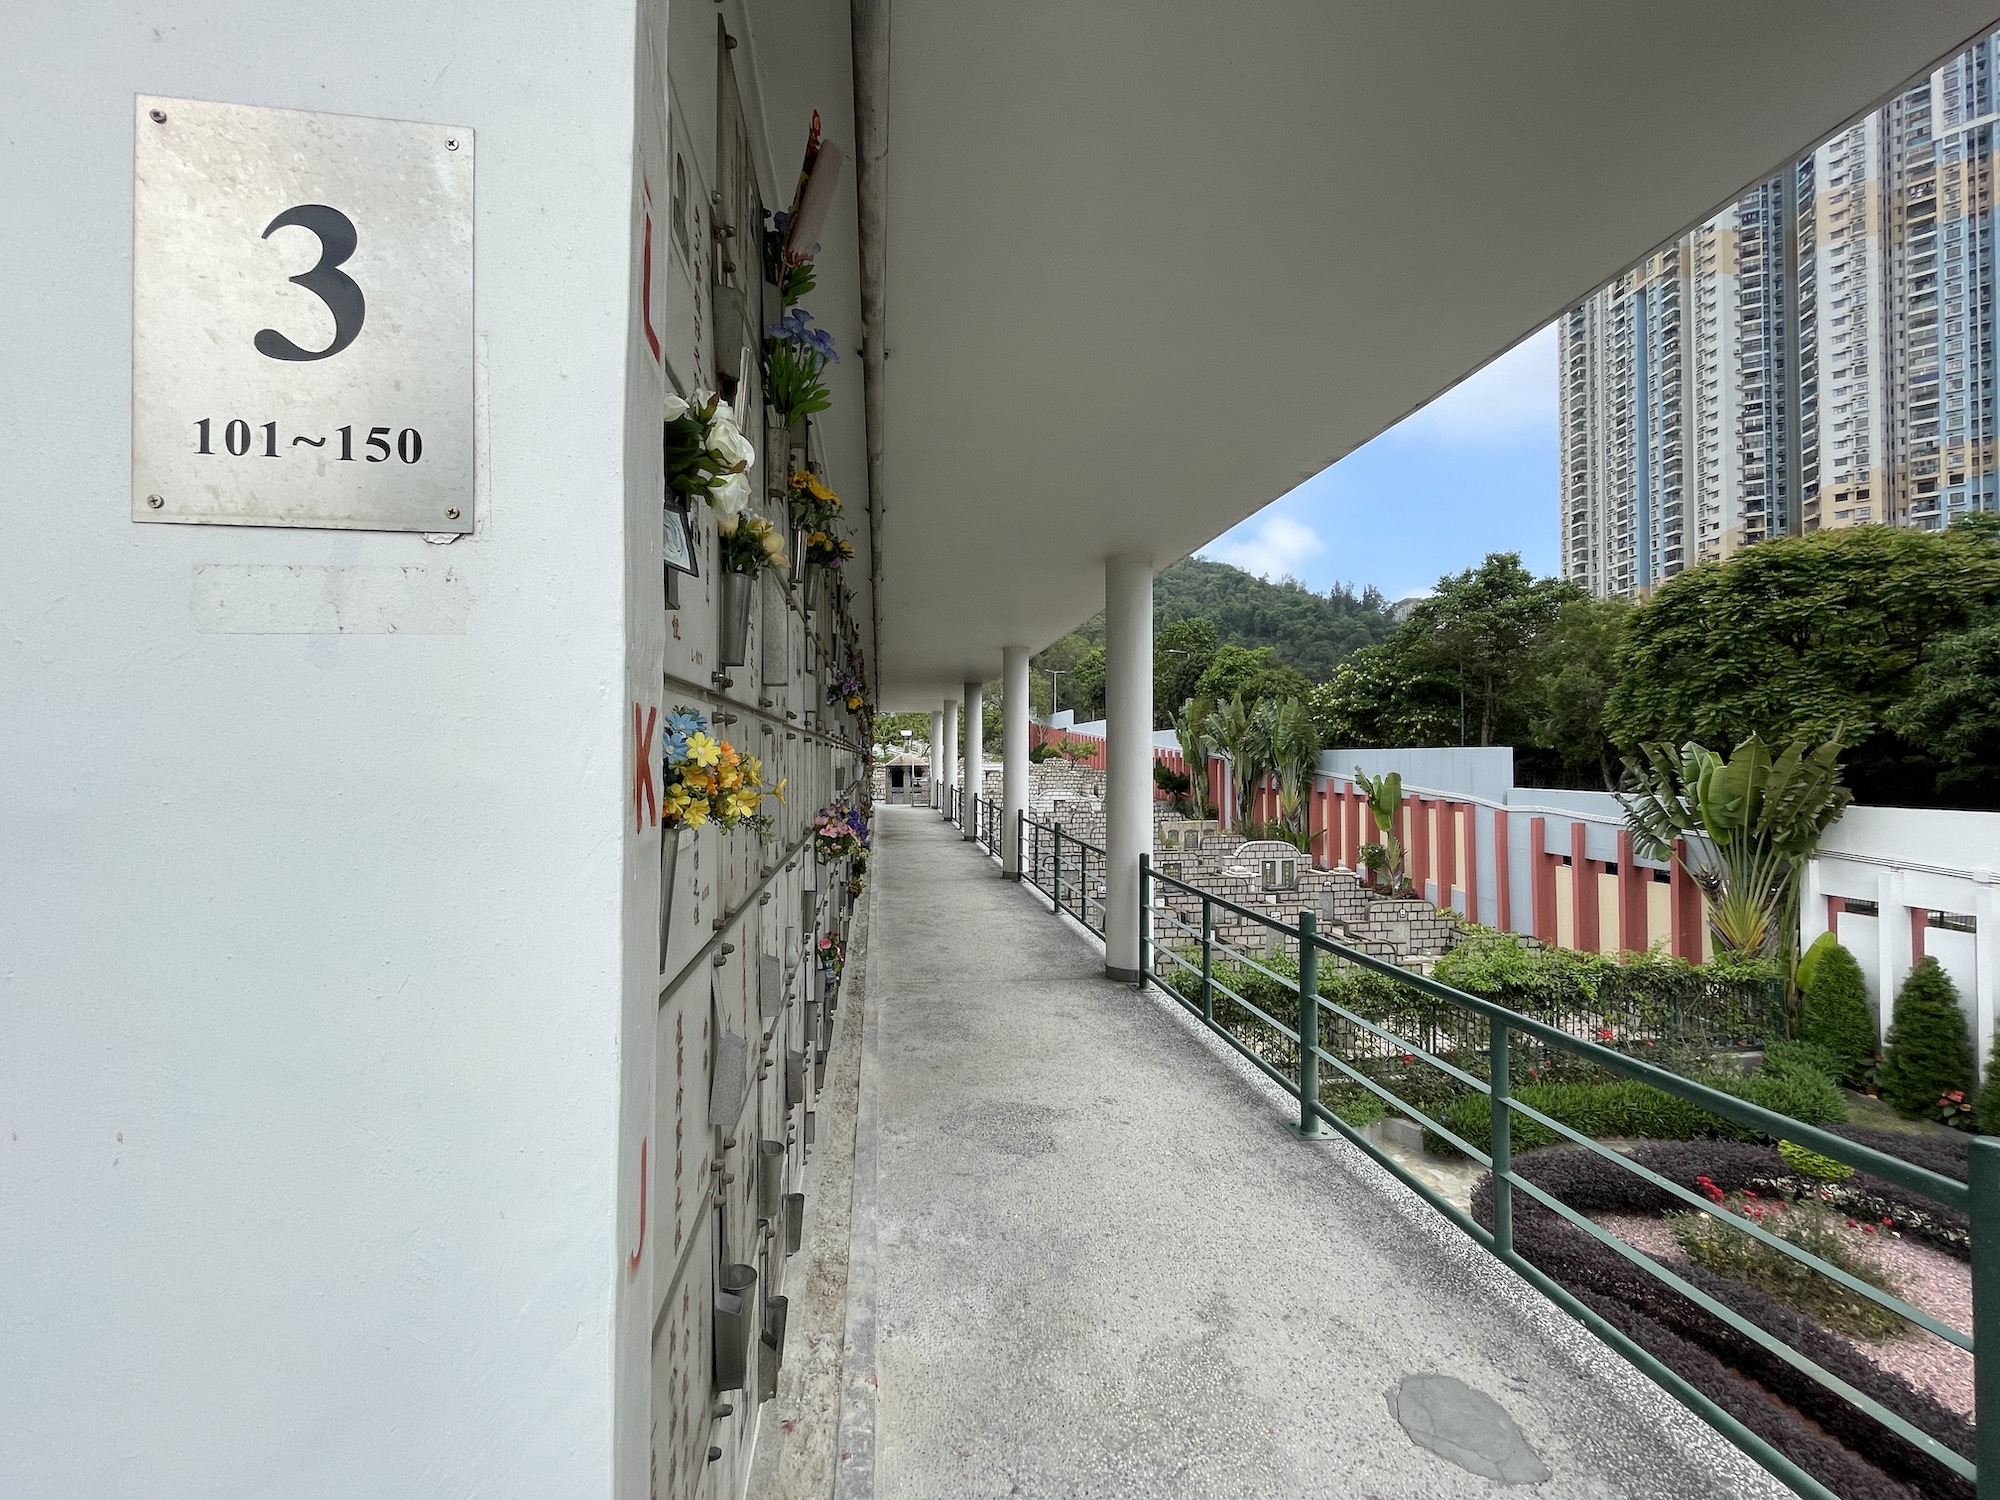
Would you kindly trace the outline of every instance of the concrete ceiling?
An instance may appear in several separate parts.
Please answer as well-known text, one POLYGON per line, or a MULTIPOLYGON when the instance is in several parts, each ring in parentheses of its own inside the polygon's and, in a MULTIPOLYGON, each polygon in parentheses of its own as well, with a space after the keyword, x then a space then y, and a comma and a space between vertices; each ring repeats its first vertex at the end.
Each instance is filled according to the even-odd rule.
POLYGON ((891 12, 886 290, 887 348, 881 664, 885 707, 929 708, 968 677, 997 677, 1003 645, 1043 646, 1100 609, 1105 555, 1141 551, 1167 566, 1371 438, 1770 171, 1867 109, 1994 21, 2000 0, 1683 0, 1675 5, 1612 0, 1398 0, 1274 0, 1245 4, 896 1, 891 12))

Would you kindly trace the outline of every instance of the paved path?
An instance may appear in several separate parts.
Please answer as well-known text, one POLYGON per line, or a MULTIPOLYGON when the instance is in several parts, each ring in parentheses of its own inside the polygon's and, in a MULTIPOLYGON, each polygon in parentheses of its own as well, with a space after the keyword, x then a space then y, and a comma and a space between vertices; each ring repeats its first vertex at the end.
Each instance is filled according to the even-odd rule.
POLYGON ((1101 951, 927 810, 880 808, 857 1166, 840 1496, 892 1500, 1040 1497, 1485 1496, 1519 1483, 1536 1496, 1766 1496, 1786 1493, 1421 1206, 1349 1145, 1296 1140, 1275 1092, 1166 1001, 1104 980, 1101 951), (1432 1450, 1452 1451, 1486 1478, 1432 1450))

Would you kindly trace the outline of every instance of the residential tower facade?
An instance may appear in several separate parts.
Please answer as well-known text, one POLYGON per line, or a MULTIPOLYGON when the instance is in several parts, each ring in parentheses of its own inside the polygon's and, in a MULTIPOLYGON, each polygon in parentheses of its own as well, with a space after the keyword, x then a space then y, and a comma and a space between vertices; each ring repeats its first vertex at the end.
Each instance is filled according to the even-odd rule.
POLYGON ((1558 321, 1562 574, 1598 595, 1643 593, 1686 568, 1769 537, 1871 523, 1934 528, 1969 510, 2000 509, 2000 457, 1996 457, 1996 154, 1998 33, 1987 37, 1572 309, 1558 321))

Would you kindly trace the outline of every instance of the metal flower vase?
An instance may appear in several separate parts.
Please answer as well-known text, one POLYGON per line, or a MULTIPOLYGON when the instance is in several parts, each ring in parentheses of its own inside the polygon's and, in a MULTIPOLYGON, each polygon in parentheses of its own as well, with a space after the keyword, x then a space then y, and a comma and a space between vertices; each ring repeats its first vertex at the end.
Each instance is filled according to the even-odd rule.
POLYGON ((757 1170, 757 1216, 767 1222, 776 1221, 780 1215, 784 1190, 784 1174, 787 1150, 784 1141, 761 1140, 758 1147, 757 1170))
POLYGON ((756 574, 724 568, 720 574, 721 611, 718 662, 723 667, 740 666, 747 663, 752 606, 758 591, 756 574))
POLYGON ((748 1374, 748 1352, 755 1311, 756 1269, 746 1264, 728 1264, 721 1268, 714 1297, 713 1328, 713 1364, 716 1389, 723 1392, 744 1389, 748 1374))
POLYGON ((782 1363, 788 1319, 788 1297, 772 1296, 766 1299, 763 1327, 758 1346, 758 1399, 760 1403, 774 1398, 777 1392, 778 1373, 782 1363))
POLYGON ((802 1050, 787 1050, 785 1058, 785 1088, 787 1109, 803 1105, 806 1097, 805 1083, 807 1063, 807 1053, 802 1050))

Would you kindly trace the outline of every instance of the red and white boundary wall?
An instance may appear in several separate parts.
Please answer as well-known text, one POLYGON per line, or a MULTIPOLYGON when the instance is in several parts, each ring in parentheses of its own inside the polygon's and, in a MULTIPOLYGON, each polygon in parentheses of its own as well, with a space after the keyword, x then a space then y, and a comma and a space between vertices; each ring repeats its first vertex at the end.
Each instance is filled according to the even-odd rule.
MULTIPOLYGON (((1680 866, 1638 857, 1615 799, 1608 794, 1512 787, 1511 751, 1341 751, 1327 751, 1306 804, 1312 863, 1319 868, 1358 868, 1361 846, 1379 838, 1366 798, 1352 780, 1356 761, 1372 774, 1400 769, 1406 781, 1396 824, 1410 878, 1426 899, 1483 923, 1569 948, 1606 953, 1641 952, 1655 945, 1695 962, 1713 953, 1701 893, 1680 866), (1441 772, 1482 784, 1482 793, 1414 784, 1418 775, 1442 780, 1441 772)), ((2000 813, 1852 807, 1829 831, 1802 884, 1800 945, 1833 930, 1860 963, 1885 1030, 1896 991, 1917 960, 1935 956, 1960 989, 1981 1061, 1990 1054, 2000 993, 2000 813)), ((1035 724, 1030 743, 1084 742, 1095 749, 1079 763, 1103 767, 1102 732, 1035 724)), ((1207 766, 1211 803, 1230 824, 1228 762, 1218 757, 1207 766)), ((1257 823, 1278 818, 1276 781, 1268 776, 1252 795, 1249 817, 1257 823)), ((1189 769, 1179 750, 1156 742, 1154 756, 1182 773, 1189 769)))

